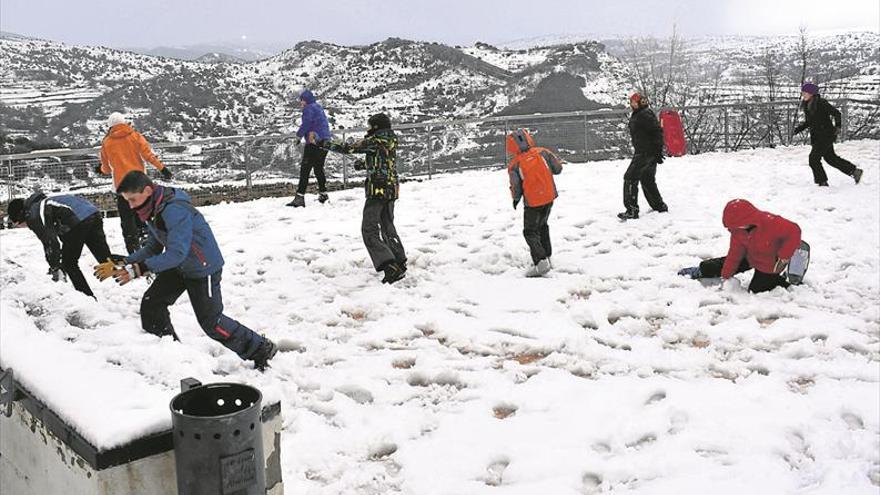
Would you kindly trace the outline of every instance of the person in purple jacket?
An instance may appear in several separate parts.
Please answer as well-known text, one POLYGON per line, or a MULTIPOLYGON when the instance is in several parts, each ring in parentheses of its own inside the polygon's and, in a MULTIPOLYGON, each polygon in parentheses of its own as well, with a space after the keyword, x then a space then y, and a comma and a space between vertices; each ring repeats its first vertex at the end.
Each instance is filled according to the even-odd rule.
POLYGON ((302 109, 302 123, 297 132, 298 140, 304 139, 305 143, 300 166, 300 176, 295 198, 286 206, 301 207, 305 206, 304 196, 308 183, 310 173, 313 168, 318 182, 319 195, 318 200, 322 204, 328 200, 326 192, 326 180, 324 170, 324 166, 327 153, 325 146, 331 139, 328 120, 323 109, 317 102, 315 97, 311 91, 306 89, 299 95, 299 102, 302 109))

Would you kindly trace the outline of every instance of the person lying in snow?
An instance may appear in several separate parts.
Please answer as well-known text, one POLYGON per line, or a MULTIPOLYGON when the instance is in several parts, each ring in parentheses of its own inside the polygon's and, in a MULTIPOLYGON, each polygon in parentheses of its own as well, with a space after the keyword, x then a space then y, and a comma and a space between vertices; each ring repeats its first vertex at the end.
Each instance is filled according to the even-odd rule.
POLYGON ((113 257, 106 241, 101 214, 96 206, 84 198, 73 195, 57 195, 49 197, 38 191, 25 200, 17 198, 9 202, 7 213, 10 221, 17 226, 27 226, 42 242, 51 277, 55 282, 62 281, 68 277, 76 290, 94 298, 93 293, 78 265, 84 244, 99 263, 107 261, 113 257))
POLYGON ((277 351, 275 343, 224 314, 220 283, 224 261, 211 229, 204 218, 192 204, 188 195, 182 190, 155 184, 141 171, 132 171, 125 176, 118 187, 118 191, 148 228, 149 236, 144 246, 121 261, 104 262, 95 267, 95 275, 102 281, 112 276, 121 286, 150 272, 158 275, 143 296, 140 311, 142 328, 153 335, 177 338, 168 310, 183 292, 187 292, 198 322, 206 334, 246 360, 253 360, 256 369, 264 370, 277 351))
POLYGON ((755 271, 748 290, 755 293, 769 291, 777 287, 787 288, 790 284, 781 274, 801 244, 801 231, 798 225, 780 216, 759 210, 746 199, 734 199, 725 206, 723 213, 723 224, 731 233, 729 249, 727 256, 705 260, 699 266, 682 269, 677 274, 695 279, 720 277, 724 280, 753 268, 755 271))
POLYGON ((405 276, 407 258, 401 241, 394 224, 394 210, 395 202, 399 195, 399 183, 396 162, 396 153, 398 139, 392 128, 390 119, 384 112, 369 117, 368 122, 369 129, 362 140, 349 144, 331 143, 327 145, 329 150, 347 154, 365 154, 365 159, 355 161, 355 170, 366 170, 365 190, 366 198, 362 221, 362 237, 376 271, 385 273, 381 283, 392 284, 405 276))
POLYGON ((550 260, 552 252, 548 221, 553 204, 558 195, 553 176, 562 172, 562 160, 546 148, 536 147, 533 139, 526 129, 519 129, 508 135, 506 142, 507 151, 512 156, 508 166, 508 174, 514 210, 524 198, 524 226, 523 233, 534 264, 526 273, 526 277, 539 277, 545 275, 552 267, 550 260))

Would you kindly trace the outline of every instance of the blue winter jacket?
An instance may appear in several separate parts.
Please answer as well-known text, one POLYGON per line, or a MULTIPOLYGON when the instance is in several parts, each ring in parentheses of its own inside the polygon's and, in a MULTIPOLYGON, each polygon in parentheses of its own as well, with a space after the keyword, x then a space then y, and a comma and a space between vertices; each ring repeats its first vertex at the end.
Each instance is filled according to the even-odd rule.
POLYGON ((317 141, 327 141, 331 139, 331 135, 327 118, 323 109, 317 102, 313 94, 309 90, 305 90, 299 97, 308 104, 303 108, 301 125, 297 132, 297 136, 301 138, 305 137, 308 139, 309 132, 314 132, 317 136, 317 141))
POLYGON ((150 272, 157 273, 175 269, 185 278, 193 279, 206 277, 215 273, 222 268, 224 261, 211 229, 202 215, 192 204, 188 195, 183 190, 156 185, 151 201, 154 201, 153 211, 147 222, 149 236, 144 247, 129 256, 125 261, 129 263, 143 262, 150 272))

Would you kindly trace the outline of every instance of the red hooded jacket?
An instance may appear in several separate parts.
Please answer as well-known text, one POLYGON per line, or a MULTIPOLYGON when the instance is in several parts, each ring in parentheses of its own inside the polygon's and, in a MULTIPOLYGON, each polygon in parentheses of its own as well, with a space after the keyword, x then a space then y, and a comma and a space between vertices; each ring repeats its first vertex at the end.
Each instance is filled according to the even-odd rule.
POLYGON ((723 214, 723 224, 731 233, 729 250, 721 272, 722 279, 732 277, 744 256, 754 270, 766 273, 774 273, 777 260, 791 258, 800 245, 801 239, 801 231, 798 225, 782 217, 759 210, 749 202, 743 199, 734 199, 726 205, 723 214), (754 226, 749 229, 743 227, 754 226))

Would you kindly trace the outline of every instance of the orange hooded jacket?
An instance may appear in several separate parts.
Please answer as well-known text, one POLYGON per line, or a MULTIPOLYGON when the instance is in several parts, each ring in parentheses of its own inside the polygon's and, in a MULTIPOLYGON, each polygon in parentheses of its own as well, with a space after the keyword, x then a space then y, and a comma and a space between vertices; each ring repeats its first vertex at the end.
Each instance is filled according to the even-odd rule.
POLYGON ((514 132, 507 137, 506 144, 507 151, 512 157, 508 166, 508 172, 510 183, 510 189, 513 200, 517 202, 524 197, 526 207, 539 207, 553 202, 558 195, 553 176, 562 172, 562 162, 557 156, 546 148, 536 147, 533 139, 527 130, 521 129, 514 132))
POLYGON ((156 169, 161 170, 165 167, 153 152, 150 146, 142 135, 136 131, 128 123, 121 123, 112 127, 103 141, 100 154, 101 168, 101 174, 113 174, 114 188, 118 188, 120 183, 127 173, 135 170, 145 172, 144 161, 149 161, 156 169))

